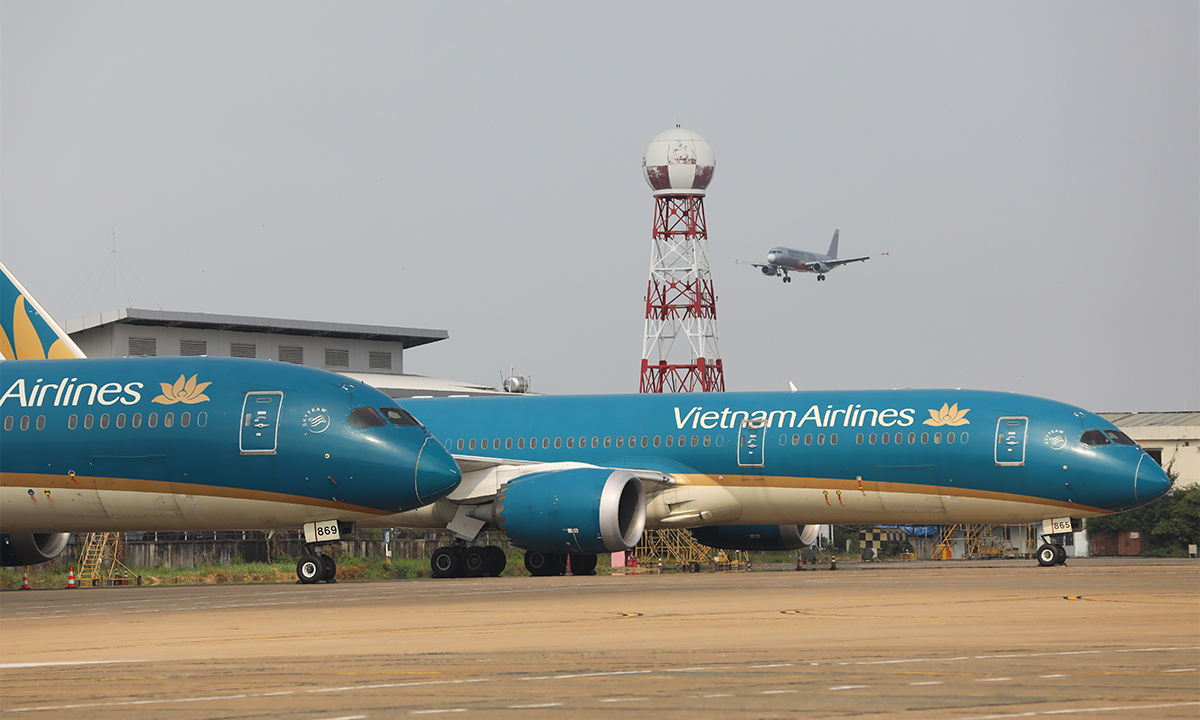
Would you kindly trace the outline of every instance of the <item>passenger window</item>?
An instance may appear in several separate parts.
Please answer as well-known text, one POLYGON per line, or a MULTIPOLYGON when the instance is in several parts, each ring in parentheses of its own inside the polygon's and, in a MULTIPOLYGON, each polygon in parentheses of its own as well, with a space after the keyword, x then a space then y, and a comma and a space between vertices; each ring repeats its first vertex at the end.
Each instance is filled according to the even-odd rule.
MULTIPOLYGON (((73 414, 68 417, 68 425, 69 429, 73 430, 77 428, 78 422, 78 416, 73 414)), ((11 423, 11 418, 6 418, 5 427, 6 430, 11 430, 12 421, 11 423)))
MULTIPOLYGON (((117 428, 120 429, 124 428, 126 419, 125 413, 121 413, 116 416, 115 424, 117 428)), ((187 414, 185 412, 185 417, 187 414)))
POLYGON ((962 432, 959 439, 960 444, 967 444, 969 436, 967 432, 962 432))
POLYGON ((468 445, 468 449, 471 450, 475 450, 476 448, 476 439, 473 438, 469 440, 468 445))
POLYGON ((781 434, 779 438, 779 442, 780 446, 785 446, 787 443, 788 439, 786 435, 782 434, 781 434))
POLYGON ((623 446, 624 441, 624 437, 619 435, 616 439, 616 444, 617 448, 622 448, 623 446))
POLYGON ((603 445, 606 449, 611 447, 610 442, 610 438, 611 437, 607 436, 604 438, 603 445))
POLYGON ((947 443, 952 445, 955 441, 955 433, 950 431, 947 435, 947 443))
POLYGON ((36 427, 39 431, 44 429, 45 425, 45 415, 39 415, 36 421, 36 427))
POLYGON ((710 446, 710 437, 709 435, 705 435, 703 439, 703 444, 706 448, 710 446))
POLYGON ((935 432, 933 440, 934 444, 940 444, 942 436, 940 432, 935 432))
POLYGON ((207 423, 207 412, 200 412, 197 416, 197 427, 205 427, 207 423))
MULTIPOLYGON (((152 413, 148 417, 147 424, 149 428, 155 428, 158 423, 158 417, 157 413, 152 413)), ((91 428, 91 415, 85 417, 85 428, 91 428)))
MULTIPOLYGON (((598 436, 594 436, 591 440, 591 447, 594 448, 598 448, 599 446, 599 438, 598 436)), ((607 442, 606 445, 607 447, 607 442)))
POLYGON ((699 436, 693 435, 691 439, 691 446, 694 447, 698 446, 698 437, 699 436))
POLYGON ((628 440, 628 445, 631 449, 632 448, 636 446, 636 437, 632 436, 630 436, 628 440))
POLYGON ((929 436, 927 432, 923 432, 921 436, 921 443, 923 444, 927 444, 928 442, 929 436))
POLYGON ((877 438, 877 437, 876 433, 871 433, 869 436, 869 444, 872 445, 876 444, 877 438))
POLYGON ((864 438, 864 437, 863 433, 858 433, 856 437, 856 443, 859 445, 863 444, 864 438))
POLYGON ((91 414, 87 414, 84 418, 84 428, 89 430, 93 428, 94 419, 91 414))
POLYGON ((908 443, 911 444, 915 444, 916 439, 916 435, 914 432, 910 432, 908 436, 908 443))
POLYGON ((567 441, 567 447, 568 449, 572 449, 574 445, 574 438, 572 437, 568 437, 566 443, 567 441))
POLYGON ((21 420, 20 427, 22 431, 27 431, 29 427, 30 421, 28 416, 23 416, 21 420))
POLYGON ((1107 445, 1111 443, 1101 430, 1088 430, 1083 433, 1081 437, 1081 441, 1084 445, 1097 446, 1107 445))
POLYGON ((452 451, 453 449, 453 440, 452 440, 447 439, 444 443, 445 446, 447 451, 452 451))
POLYGON ((838 436, 835 432, 830 435, 830 444, 835 446, 838 442, 838 436))
POLYGON ((420 424, 412 415, 402 408, 385 406, 378 409, 385 419, 393 425, 398 426, 419 426, 420 424))
POLYGON ((557 437, 554 440, 554 445, 555 449, 561 449, 562 443, 561 438, 557 437))
POLYGON ((489 448, 489 441, 486 437, 481 440, 481 449, 485 450, 489 448))
POLYGON ((792 438, 791 443, 794 446, 798 446, 800 442, 800 438, 799 434, 793 434, 792 438))
POLYGON ((890 440, 890 433, 882 433, 880 437, 882 444, 889 444, 890 440))
POLYGON ((545 436, 542 440, 542 448, 544 449, 548 449, 549 447, 549 439, 545 436))
MULTIPOLYGON (((14 425, 14 421, 12 416, 5 417, 4 427, 5 431, 11 431, 14 425)), ((72 415, 70 420, 74 420, 77 416, 72 415)), ((71 425, 71 428, 74 429, 74 425, 71 425)))
POLYGON ((668 447, 672 447, 673 445, 673 436, 666 436, 665 441, 666 446, 668 447))
POLYGON ((825 435, 822 433, 817 435, 817 443, 820 447, 820 445, 824 445, 825 441, 825 435))
POLYGON ((805 437, 805 445, 807 446, 812 445, 813 438, 813 434, 806 434, 805 437))
POLYGON ((131 425, 134 428, 140 428, 142 418, 141 413, 135 413, 132 418, 131 425))
POLYGON ((1117 444, 1124 445, 1136 445, 1136 443, 1129 437, 1121 431, 1113 430, 1104 430, 1105 434, 1117 444))
POLYGON ((505 449, 512 449, 513 444, 511 436, 510 438, 506 438, 505 443, 505 449))
POLYGON ((517 448, 520 449, 524 449, 525 445, 525 439, 523 438, 518 438, 517 443, 517 448))
POLYGON ((362 429, 384 426, 388 424, 376 409, 369 407, 361 407, 352 411, 347 419, 347 423, 352 427, 362 429))
POLYGON ((458 439, 457 442, 457 450, 463 450, 465 446, 465 443, 463 439, 458 439))
MULTIPOLYGON (((180 423, 182 427, 188 427, 190 424, 190 412, 182 412, 180 419, 181 423, 180 423)), ((118 416, 118 427, 120 427, 123 422, 123 416, 118 416)))
POLYGON ((647 436, 642 436, 641 441, 641 447, 645 448, 649 445, 647 436))
POLYGON ((101 429, 108 429, 110 419, 108 414, 105 413, 100 416, 99 424, 101 429))

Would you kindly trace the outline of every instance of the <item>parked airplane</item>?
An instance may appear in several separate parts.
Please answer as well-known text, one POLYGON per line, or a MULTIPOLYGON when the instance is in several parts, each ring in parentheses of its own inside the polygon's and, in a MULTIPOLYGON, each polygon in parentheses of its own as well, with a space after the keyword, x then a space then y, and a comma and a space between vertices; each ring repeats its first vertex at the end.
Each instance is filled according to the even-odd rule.
POLYGON ((796 549, 812 542, 820 524, 1044 523, 1041 565, 1062 563, 1067 553, 1050 537, 1077 529, 1081 519, 1151 503, 1170 488, 1165 472, 1129 438, 1102 418, 1077 407, 1035 397, 995 392, 951 390, 897 390, 573 397, 528 396, 412 399, 406 403, 454 454, 464 474, 462 484, 448 496, 422 508, 369 523, 450 530, 458 537, 455 546, 439 549, 431 559, 434 576, 498 574, 504 559, 495 548, 466 547, 484 529, 502 530, 514 544, 526 550, 525 564, 533 575, 561 573, 569 554, 575 574, 594 568, 597 553, 631 549, 647 528, 686 528, 707 545, 730 549, 796 549))
POLYGON ((0 526, 3 566, 45 563, 63 552, 71 532, 116 531, 193 531, 304 528, 308 545, 296 568, 301 582, 333 581, 337 566, 319 548, 349 531, 355 521, 410 510, 446 496, 462 479, 454 460, 435 438, 391 398, 363 383, 314 368, 256 360, 198 357, 87 359, 1 264, 1 350, 0 377, 3 452, 0 456, 0 526))
POLYGON ((839 231, 835 230, 830 246, 826 254, 791 249, 784 247, 775 247, 768 252, 766 264, 743 261, 736 261, 740 264, 747 264, 760 268, 763 274, 769 276, 782 276, 783 283, 791 282, 789 271, 816 273, 818 281, 824 281, 826 273, 841 265, 868 260, 870 256, 842 259, 837 258, 839 231))

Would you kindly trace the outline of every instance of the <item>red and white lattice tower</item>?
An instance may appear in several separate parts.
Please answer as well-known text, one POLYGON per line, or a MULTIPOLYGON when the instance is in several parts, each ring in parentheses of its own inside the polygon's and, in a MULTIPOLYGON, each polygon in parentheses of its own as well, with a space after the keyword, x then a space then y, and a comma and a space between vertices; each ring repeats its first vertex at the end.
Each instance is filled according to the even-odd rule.
POLYGON ((643 173, 656 198, 649 276, 640 385, 640 393, 724 391, 723 369, 718 349, 716 322, 716 302, 709 262, 703 198, 716 164, 710 144, 698 134, 677 126, 656 136, 647 146, 643 159, 643 173), (673 362, 667 358, 673 353, 678 360, 673 362))

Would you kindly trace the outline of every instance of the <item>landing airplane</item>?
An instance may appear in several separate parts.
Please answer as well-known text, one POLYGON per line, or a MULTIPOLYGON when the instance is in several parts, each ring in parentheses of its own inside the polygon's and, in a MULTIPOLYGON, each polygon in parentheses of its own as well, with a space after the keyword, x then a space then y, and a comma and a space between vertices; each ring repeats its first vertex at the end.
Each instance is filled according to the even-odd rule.
POLYGON ((561 574, 569 555, 576 575, 594 569, 597 553, 628 550, 637 544, 645 528, 685 528, 706 545, 728 549, 785 550, 810 545, 820 524, 1044 523, 1039 564, 1061 564, 1067 553, 1053 537, 1079 528, 1080 519, 1138 507, 1166 494, 1171 482, 1158 464, 1112 424, 1081 408, 1036 397, 994 392, 945 389, 570 397, 525 396, 413 399, 405 402, 451 450, 464 474, 462 484, 448 496, 419 509, 376 520, 382 525, 448 530, 457 535, 455 545, 439 549, 431 558, 434 577, 498 574, 495 548, 467 546, 483 529, 499 530, 526 553, 525 564, 533 575, 561 574))
POLYGON ((743 261, 736 261, 740 264, 747 264, 760 268, 763 274, 769 276, 781 276, 784 283, 792 282, 788 271, 816 273, 818 281, 824 281, 826 273, 841 265, 868 260, 870 256, 842 259, 837 258, 839 231, 835 230, 830 246, 826 254, 791 249, 784 247, 775 247, 768 252, 766 264, 743 261))
POLYGON ((0 527, 3 565, 27 565, 50 561, 65 549, 69 533, 104 531, 193 531, 304 528, 308 546, 296 569, 300 582, 334 581, 337 565, 319 549, 349 531, 356 521, 413 509, 449 495, 462 478, 455 461, 436 439, 395 401, 368 385, 320 369, 258 360, 198 357, 84 359, 78 348, 3 266, 0 288, 0 353, 0 411, 3 451, 0 457, 0 527))

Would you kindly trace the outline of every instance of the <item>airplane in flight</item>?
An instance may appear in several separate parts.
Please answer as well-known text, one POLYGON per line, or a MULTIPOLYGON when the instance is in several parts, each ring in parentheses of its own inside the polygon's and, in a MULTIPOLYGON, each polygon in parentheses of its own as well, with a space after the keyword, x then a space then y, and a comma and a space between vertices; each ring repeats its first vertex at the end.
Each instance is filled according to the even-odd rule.
POLYGON ((769 276, 782 276, 783 283, 791 282, 790 271, 816 273, 818 281, 824 281, 826 273, 841 265, 868 260, 870 256, 841 259, 837 258, 839 234, 839 230, 835 230, 830 246, 826 254, 791 249, 784 247, 774 247, 767 253, 767 264, 744 261, 737 261, 738 264, 745 264, 760 268, 763 274, 769 276))
POLYGON ((600 553, 632 549, 646 528, 686 528, 705 545, 727 549, 786 550, 812 544, 820 524, 1043 523, 1040 565, 1062 564, 1067 554, 1055 537, 1079 529, 1083 518, 1126 510, 1151 502, 1167 492, 1171 483, 1161 467, 1114 425, 1083 408, 1036 397, 988 391, 900 390, 588 396, 523 396, 411 399, 405 402, 455 456, 464 481, 446 497, 417 509, 367 523, 451 531, 457 539, 431 556, 434 577, 498 575, 504 561, 497 548, 470 546, 482 530, 499 530, 526 552, 525 565, 533 575, 562 574, 569 556, 574 574, 589 573, 600 553))
POLYGON ((462 478, 453 457, 422 425, 392 399, 369 385, 319 369, 260 360, 206 357, 88 359, 1 263, 0 416, 3 452, 0 456, 0 563, 6 566, 39 564, 60 555, 73 532, 262 530, 304 528, 307 550, 296 566, 300 582, 335 581, 336 563, 320 549, 351 530, 357 521, 411 510, 449 495, 462 478))

